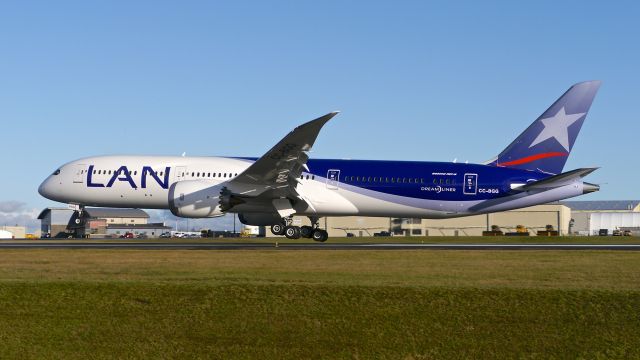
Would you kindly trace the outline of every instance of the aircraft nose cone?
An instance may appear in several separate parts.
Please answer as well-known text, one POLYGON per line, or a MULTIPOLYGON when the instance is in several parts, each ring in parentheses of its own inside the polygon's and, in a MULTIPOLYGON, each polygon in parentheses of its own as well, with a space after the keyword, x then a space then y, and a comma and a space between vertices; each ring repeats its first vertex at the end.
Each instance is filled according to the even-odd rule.
POLYGON ((52 195, 49 183, 49 179, 46 179, 45 181, 41 183, 38 189, 39 194, 44 197, 48 199, 51 199, 52 195))
POLYGON ((586 194, 594 192, 599 191, 600 187, 599 185, 585 182, 583 184, 583 194, 586 194))

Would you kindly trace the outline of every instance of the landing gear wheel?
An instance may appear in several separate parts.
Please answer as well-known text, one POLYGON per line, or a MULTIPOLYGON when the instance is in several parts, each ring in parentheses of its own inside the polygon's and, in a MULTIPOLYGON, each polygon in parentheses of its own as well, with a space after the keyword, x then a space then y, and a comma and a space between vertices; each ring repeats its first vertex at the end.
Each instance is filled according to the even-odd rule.
POLYGON ((302 226, 300 229, 301 237, 306 238, 312 238, 314 230, 314 228, 310 226, 302 226))
POLYGON ((286 226, 284 230, 284 232, 285 236, 289 239, 299 239, 301 235, 301 230, 299 227, 295 226, 286 226))
POLYGON ((320 229, 317 229, 313 232, 312 239, 319 242, 324 242, 328 239, 328 235, 327 231, 320 229))
POLYGON ((271 230, 274 235, 283 235, 285 231, 285 225, 283 224, 275 224, 271 226, 271 230))

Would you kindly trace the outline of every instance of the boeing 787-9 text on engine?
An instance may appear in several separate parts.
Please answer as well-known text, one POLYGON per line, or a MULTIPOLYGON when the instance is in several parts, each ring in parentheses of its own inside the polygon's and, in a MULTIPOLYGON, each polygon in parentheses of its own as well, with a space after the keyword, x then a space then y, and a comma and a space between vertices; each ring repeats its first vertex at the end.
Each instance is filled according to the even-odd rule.
POLYGON ((515 209, 564 199, 599 190, 599 186, 585 182, 583 178, 597 168, 582 168, 566 172, 562 171, 599 86, 599 80, 575 84, 495 158, 483 164, 403 161, 309 159, 308 155, 321 129, 338 112, 333 112, 297 127, 260 158, 224 157, 112 156, 88 157, 65 164, 58 169, 39 186, 41 196, 56 201, 76 205, 79 212, 86 206, 168 209, 176 216, 190 218, 218 217, 228 213, 237 213, 241 222, 250 225, 271 226, 272 233, 290 238, 311 238, 317 241, 326 241, 328 232, 318 227, 318 219, 328 216, 359 216, 421 218, 452 218, 515 209), (294 226, 291 220, 294 214, 310 217, 312 226, 294 226))

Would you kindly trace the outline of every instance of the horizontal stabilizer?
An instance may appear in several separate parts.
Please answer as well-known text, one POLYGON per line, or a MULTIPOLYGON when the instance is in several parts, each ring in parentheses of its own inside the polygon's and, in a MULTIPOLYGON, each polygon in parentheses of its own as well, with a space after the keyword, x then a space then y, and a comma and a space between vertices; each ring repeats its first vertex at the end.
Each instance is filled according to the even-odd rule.
POLYGON ((545 189, 552 188, 560 186, 565 185, 577 179, 582 178, 588 175, 599 168, 595 167, 593 168, 583 168, 577 169, 556 175, 538 181, 532 182, 520 187, 515 188, 514 190, 519 192, 532 190, 537 189, 545 189))

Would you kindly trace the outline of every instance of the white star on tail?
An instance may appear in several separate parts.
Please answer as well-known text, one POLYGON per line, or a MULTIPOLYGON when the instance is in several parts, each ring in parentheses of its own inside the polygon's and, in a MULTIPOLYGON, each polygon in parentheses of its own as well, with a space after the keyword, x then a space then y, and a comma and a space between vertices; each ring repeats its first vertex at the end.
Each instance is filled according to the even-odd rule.
POLYGON ((587 113, 566 114, 563 106, 554 116, 540 120, 545 127, 542 131, 531 144, 529 148, 550 138, 554 138, 568 151, 570 151, 569 146, 569 142, 568 127, 581 118, 581 117, 587 113))

